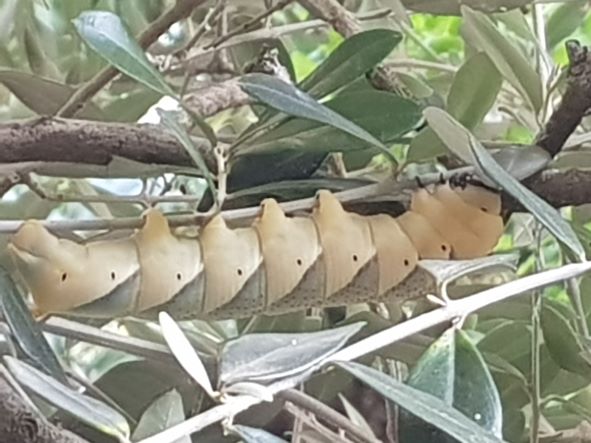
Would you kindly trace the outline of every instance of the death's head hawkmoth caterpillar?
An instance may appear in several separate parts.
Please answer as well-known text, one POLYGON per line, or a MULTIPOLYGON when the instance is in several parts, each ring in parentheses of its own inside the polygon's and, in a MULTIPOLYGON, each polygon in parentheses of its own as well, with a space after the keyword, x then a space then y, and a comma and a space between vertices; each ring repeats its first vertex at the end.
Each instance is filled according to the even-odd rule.
POLYGON ((231 229, 220 215, 215 216, 193 237, 172 233, 164 214, 155 209, 147 211, 144 226, 131 236, 123 239, 95 241, 81 244, 54 236, 37 221, 26 221, 9 242, 9 249, 21 280, 29 290, 39 311, 45 313, 65 313, 95 317, 113 317, 127 315, 151 315, 160 310, 166 310, 178 318, 238 318, 260 313, 275 314, 310 307, 332 306, 355 302, 377 301, 392 297, 415 297, 425 293, 424 275, 417 271, 421 259, 466 259, 484 256, 493 249, 504 229, 499 194, 476 185, 454 186, 446 183, 414 191, 408 211, 396 218, 385 214, 364 216, 345 211, 335 196, 327 191, 318 191, 315 207, 309 216, 287 217, 273 198, 262 201, 259 215, 251 226, 231 229))

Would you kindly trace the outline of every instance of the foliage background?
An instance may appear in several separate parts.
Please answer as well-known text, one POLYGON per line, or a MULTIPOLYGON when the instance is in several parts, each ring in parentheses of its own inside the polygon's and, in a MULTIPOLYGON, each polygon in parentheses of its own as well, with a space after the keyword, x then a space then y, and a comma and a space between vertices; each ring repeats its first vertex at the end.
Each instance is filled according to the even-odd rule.
MULTIPOLYGON (((567 86, 563 69, 568 63, 565 40, 574 38, 587 46, 591 39, 591 17, 587 1, 540 2, 514 1, 467 2, 478 12, 459 12, 455 1, 345 0, 342 6, 360 17, 379 17, 361 22, 364 30, 389 28, 405 38, 381 62, 394 70, 408 97, 404 100, 391 92, 376 92, 364 75, 342 83, 333 71, 322 77, 335 88, 316 97, 384 142, 398 161, 397 175, 402 179, 458 167, 445 146, 425 124, 419 112, 428 105, 444 108, 488 146, 526 148, 536 140, 567 86)), ((492 305, 465 319, 463 335, 443 334, 445 327, 431 328, 366 356, 362 361, 419 389, 436 394, 470 416, 485 411, 493 418, 484 426, 492 432, 502 422, 502 435, 505 441, 588 441, 588 420, 591 416, 588 320, 590 298, 588 277, 492 305)), ((85 10, 112 10, 136 36, 175 2, 159 0, 126 1, 4 0, 0 4, 0 121, 7 121, 55 114, 77 87, 91 80, 108 63, 83 41, 71 22, 85 10)), ((293 32, 293 25, 313 20, 311 2, 293 3, 256 23, 255 30, 238 31, 225 50, 207 51, 207 45, 264 12, 270 5, 263 1, 232 1, 215 14, 215 2, 204 2, 147 50, 148 58, 175 90, 185 89, 187 102, 196 102, 214 84, 222 84, 242 73, 243 66, 257 57, 263 43, 273 43, 296 85, 317 69, 348 39, 319 21, 293 32), (179 50, 212 13, 217 20, 190 51, 179 50), (182 61, 194 59, 190 76, 182 61)), ((69 220, 139 217, 143 208, 129 198, 143 189, 152 197, 168 196, 160 206, 168 212, 189 212, 207 189, 195 168, 188 174, 166 167, 116 158, 108 165, 43 165, 26 171, 26 181, 11 188, 0 201, 0 214, 4 220, 44 219, 69 220)), ((318 188, 349 189, 392 176, 392 166, 376 148, 324 125, 310 134, 303 131, 309 122, 297 118, 238 147, 258 152, 235 159, 230 174, 226 208, 253 206, 266 195, 288 201, 313 195, 318 188)), ((62 366, 92 387, 88 392, 118 410, 137 441, 211 407, 213 403, 177 365, 143 344, 131 351, 126 340, 104 347, 84 342, 72 326, 47 337, 62 366)), ((419 300, 404 307, 394 303, 378 307, 368 305, 244 320, 182 322, 182 326, 195 348, 212 360, 219 356, 224 341, 254 332, 313 332, 362 320, 368 323, 355 341, 433 307, 419 300)), ((342 370, 318 374, 305 384, 306 394, 347 415, 351 422, 383 441, 442 441, 450 437, 429 429, 342 370)), ((105 86, 75 118, 129 124, 159 121, 152 108, 163 95, 122 74, 105 86)), ((513 213, 497 252, 516 251, 520 256, 518 277, 567 262, 562 246, 527 213, 513 213)), ((238 422, 298 441, 334 441, 336 435, 318 410, 319 423, 310 424, 302 410, 292 415, 276 404, 259 406, 236 418, 238 422)), ((78 419, 36 400, 43 413, 92 442, 122 439, 115 423, 121 417, 78 419)), ((233 142, 267 110, 240 106, 205 116, 219 140, 233 142)), ((590 163, 587 120, 546 168, 559 172, 586 169, 590 163)), ((90 326, 157 343, 164 343, 158 323, 126 318, 90 326)), ((576 205, 562 210, 583 244, 589 245, 589 205, 576 205)), ((483 278, 463 281, 454 291, 465 296, 508 279, 506 274, 488 274, 483 278)), ((39 353, 14 352, 11 335, 22 349, 22 338, 14 326, 2 341, 4 353, 39 365, 39 353)), ((194 436, 194 441, 221 441, 221 427, 213 426, 194 436)), ((350 50, 343 59, 368 64, 368 52, 350 50)), ((20 383, 23 376, 14 362, 4 364, 20 383)), ((50 390, 37 379, 33 392, 50 390)), ((43 348, 42 342, 33 339, 31 346, 43 348)), ((205 141, 198 127, 192 134, 205 141)), ((212 202, 206 194, 201 208, 212 202)), ((388 207, 382 200, 376 210, 388 207)))

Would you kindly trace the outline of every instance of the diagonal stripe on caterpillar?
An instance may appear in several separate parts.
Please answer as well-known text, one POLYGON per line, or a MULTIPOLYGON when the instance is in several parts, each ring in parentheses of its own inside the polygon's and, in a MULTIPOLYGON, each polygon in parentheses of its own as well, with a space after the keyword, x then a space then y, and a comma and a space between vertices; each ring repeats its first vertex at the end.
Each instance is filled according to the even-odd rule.
POLYGON ((474 184, 457 187, 447 183, 416 190, 412 196, 409 211, 396 218, 386 215, 363 216, 345 211, 334 195, 327 191, 318 191, 316 204, 310 216, 287 217, 274 199, 263 200, 258 217, 250 227, 230 229, 220 214, 209 221, 194 238, 172 234, 164 215, 154 209, 147 212, 144 226, 133 235, 123 239, 98 241, 81 244, 55 237, 37 221, 27 221, 12 238, 9 247, 20 278, 31 293, 39 311, 43 313, 67 313, 90 317, 114 317, 126 315, 153 315, 162 309, 179 318, 238 318, 260 313, 277 314, 309 307, 333 306, 398 297, 408 298, 423 295, 431 284, 417 266, 421 259, 467 259, 489 254, 503 232, 500 195, 474 184))

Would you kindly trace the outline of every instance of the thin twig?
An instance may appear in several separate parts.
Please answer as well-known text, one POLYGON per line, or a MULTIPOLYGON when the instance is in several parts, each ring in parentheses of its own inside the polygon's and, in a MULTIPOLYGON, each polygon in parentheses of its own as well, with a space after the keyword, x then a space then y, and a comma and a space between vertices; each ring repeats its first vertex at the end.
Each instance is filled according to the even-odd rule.
POLYGON ((568 279, 567 282, 568 293, 575 310, 576 314, 577 326, 578 333, 582 335, 586 339, 591 338, 587 322, 587 318, 582 300, 580 289, 580 284, 574 279, 568 279))
POLYGON ((281 0, 272 7, 243 24, 232 31, 222 35, 209 44, 204 46, 205 49, 217 48, 221 44, 227 41, 231 38, 235 36, 254 29, 259 26, 263 20, 278 11, 284 8, 295 0, 281 0))
POLYGON ((315 431, 321 435, 327 440, 336 443, 352 443, 343 431, 334 431, 318 421, 317 417, 314 414, 307 411, 296 406, 290 402, 285 402, 284 409, 296 418, 296 425, 293 432, 295 438, 292 441, 292 443, 305 443, 308 441, 305 437, 304 431, 315 431))
MULTIPOLYGON (((140 228, 144 222, 143 218, 133 217, 129 218, 78 220, 44 220, 42 225, 55 232, 74 231, 90 231, 140 228)), ((335 193, 336 197, 343 203, 352 203, 367 200, 371 197, 383 195, 394 196, 401 193, 405 190, 415 189, 418 185, 416 180, 407 180, 399 182, 387 181, 356 188, 335 193)), ((168 218, 171 227, 198 225, 211 219, 211 212, 172 216, 168 218)), ((221 212, 226 221, 243 221, 255 218, 260 212, 260 206, 229 210, 221 212)), ((287 213, 312 209, 316 199, 312 197, 281 203, 282 209, 287 213)), ((425 185, 439 183, 442 177, 446 179, 456 174, 472 170, 469 168, 461 168, 445 173, 436 173, 426 174, 420 177, 421 184, 425 185)), ((0 233, 15 233, 24 222, 12 220, 0 220, 0 233)))
POLYGON ((312 413, 330 425, 342 429, 352 437, 356 441, 370 443, 375 443, 377 439, 368 437, 361 428, 353 423, 345 416, 337 412, 333 409, 316 399, 303 392, 293 389, 289 389, 277 394, 278 397, 312 413))
POLYGON ((53 194, 43 188, 41 184, 32 177, 31 174, 22 174, 21 182, 29 187, 29 189, 43 199, 50 201, 65 203, 71 202, 82 203, 107 203, 111 204, 115 203, 124 204, 138 204, 145 208, 151 207, 163 203, 194 203, 200 201, 201 197, 194 195, 153 195, 147 192, 144 186, 141 192, 135 195, 75 195, 69 196, 62 194, 53 194))
POLYGON ((205 33, 211 25, 211 21, 216 20, 221 12, 224 8, 227 0, 218 0, 215 6, 210 10, 208 12, 203 20, 191 38, 178 52, 178 53, 187 51, 196 45, 199 40, 205 33))
MULTIPOLYGON (((190 14, 194 8, 205 2, 207 0, 177 0, 174 6, 157 19, 145 30, 141 33, 137 39, 139 45, 145 50, 158 39, 158 37, 168 30, 170 26, 190 14)), ((120 72, 115 68, 109 65, 104 68, 100 71, 90 80, 74 92, 62 107, 57 111, 56 116, 61 117, 71 117, 77 113, 84 105, 88 101, 120 72)))
MULTIPOLYGON (((532 411, 530 423, 530 443, 538 443, 541 412, 540 408, 541 390, 540 354, 541 338, 540 330, 541 326, 540 319, 540 313, 542 306, 542 295, 540 290, 535 290, 531 296, 531 323, 532 327, 531 338, 531 374, 529 384, 529 392, 532 411)), ((542 233, 543 231, 539 225, 536 231, 536 265, 537 272, 544 268, 542 248, 542 233)))
MULTIPOLYGON (((226 49, 250 42, 254 42, 267 39, 277 38, 281 36, 305 31, 311 29, 321 28, 329 26, 325 21, 317 19, 307 21, 288 24, 269 28, 259 29, 234 36, 224 43, 220 44, 219 47, 210 49, 198 48, 191 52, 186 59, 182 62, 169 68, 163 74, 173 74, 181 72, 193 72, 192 63, 198 66, 197 59, 213 53, 219 49, 226 49)), ((391 11, 387 7, 358 14, 356 18, 361 21, 366 21, 373 20, 385 17, 389 15, 391 11)))

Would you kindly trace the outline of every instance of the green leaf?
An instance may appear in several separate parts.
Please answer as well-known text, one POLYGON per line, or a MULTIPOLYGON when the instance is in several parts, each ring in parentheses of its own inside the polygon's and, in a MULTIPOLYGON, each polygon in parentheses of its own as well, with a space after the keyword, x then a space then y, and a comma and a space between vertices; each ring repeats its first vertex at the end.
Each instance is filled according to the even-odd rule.
MULTIPOLYGON (((408 385, 435 396, 469 417, 473 417, 474 421, 493 434, 502 437, 502 409, 499 395, 490 373, 481 355, 463 331, 451 328, 429 347, 412 370, 407 381, 408 385)), ((436 432, 419 419, 412 417, 406 417, 401 420, 401 443, 429 438, 433 439, 436 432)), ((450 441, 447 436, 439 436, 436 441, 450 441)))
MULTIPOLYGON (((387 143, 399 137, 414 128, 421 118, 419 106, 413 102, 393 94, 381 91, 361 91, 350 93, 344 93, 325 103, 326 107, 348 119, 381 141, 387 143)), ((344 132, 332 126, 327 126, 317 121, 313 121, 306 118, 291 118, 258 137, 252 139, 237 148, 236 155, 278 152, 288 150, 323 152, 339 151, 343 152, 371 147, 373 144, 361 141, 350 133, 344 132)))
POLYGON ((497 29, 490 18, 481 12, 475 11, 466 6, 461 7, 464 20, 465 39, 467 43, 486 53, 507 81, 516 88, 529 103, 534 111, 539 111, 543 103, 542 86, 540 78, 532 64, 514 44, 497 29))
POLYGON ((23 387, 37 395, 54 406, 68 413, 94 428, 121 441, 127 441, 130 434, 129 426, 125 418, 112 408, 97 400, 79 393, 62 384, 29 365, 9 356, 4 356, 4 363, 15 378, 23 387))
POLYGON ((255 428, 241 425, 234 425, 229 429, 239 436, 246 443, 287 443, 286 441, 262 429, 255 428))
POLYGON ((314 97, 321 98, 345 86, 369 71, 390 54, 403 38, 399 32, 385 29, 375 29, 356 34, 342 42, 314 71, 299 84, 300 89, 307 92, 314 97))
POLYGON ((204 390, 211 398, 216 398, 209 376, 201 359, 177 323, 165 312, 160 312, 159 317, 159 321, 165 340, 171 351, 179 363, 183 368, 204 390))
MULTIPOLYGON (((53 115, 69 98, 75 90, 74 87, 49 79, 25 72, 13 70, 0 70, 0 82, 7 88, 22 102, 30 109, 40 115, 53 115)), ((93 102, 88 102, 77 116, 91 120, 106 120, 105 115, 93 102)))
MULTIPOLYGON (((163 431, 185 420, 185 416, 182 397, 174 388, 158 398, 146 409, 133 433, 132 440, 138 441, 163 431)), ((191 439, 188 435, 170 443, 191 443, 191 439)))
POLYGON ((456 121, 450 115, 439 109, 430 107, 425 110, 424 114, 429 124, 450 150, 467 163, 473 165, 491 182, 499 186, 521 203, 530 213, 581 261, 585 261, 585 252, 571 226, 565 221, 557 210, 521 184, 502 168, 470 132, 456 121))
POLYGON ((363 327, 365 323, 357 323, 338 328, 308 333, 274 333, 248 334, 224 343, 219 366, 219 384, 223 386, 245 381, 250 382, 265 383, 281 378, 303 372, 319 364, 342 347, 346 341, 358 332, 363 327))
POLYGON ((33 318, 30 311, 25 302, 24 297, 20 294, 15 285, 8 272, 0 267, 0 287, 1 289, 0 300, 3 316, 20 347, 28 358, 32 360, 36 366, 62 383, 67 384, 66 377, 62 368, 55 355, 49 345, 39 325, 33 318))
POLYGON ((558 366, 564 369, 584 376, 589 378, 591 374, 591 367, 581 355, 583 347, 579 338, 567 320, 554 305, 556 303, 549 300, 544 300, 541 315, 541 326, 545 343, 551 356, 558 366))
POLYGON ((582 25, 587 15, 588 9, 588 1, 584 0, 579 0, 561 3, 551 14, 546 23, 546 31, 548 48, 553 48, 563 40, 568 37, 578 28, 582 25))
POLYGON ((504 441, 478 425, 453 407, 434 396, 409 386, 391 377, 372 368, 354 362, 339 362, 335 364, 344 369, 374 389, 386 398, 394 402, 407 411, 442 430, 462 443, 500 443, 504 441))
POLYGON ((132 78, 165 95, 175 96, 176 94, 164 80, 162 76, 158 71, 147 59, 142 49, 131 35, 127 27, 117 15, 107 11, 84 11, 73 22, 79 34, 86 43, 96 52, 119 70, 132 78))
POLYGON ((189 135, 183 127, 178 122, 175 117, 175 113, 171 111, 165 111, 161 109, 157 109, 157 112, 161 119, 162 124, 173 132, 173 133, 188 153, 197 167, 199 171, 205 179, 217 203, 217 191, 213 177, 206 164, 200 152, 195 146, 189 135))
MULTIPOLYGON (((484 53, 480 52, 469 58, 456 73, 447 98, 447 111, 460 122, 470 130, 474 129, 484 118, 495 102, 502 84, 502 79, 501 75, 488 56, 484 53)), ((442 142, 433 132, 432 128, 425 128, 411 141, 408 157, 408 162, 415 162, 436 157, 445 151, 445 146, 442 142)))
POLYGON ((372 135, 339 114, 334 112, 294 86, 269 75, 261 74, 247 74, 241 78, 239 82, 241 86, 249 95, 271 107, 287 114, 320 122, 337 128, 354 136, 363 141, 380 149, 392 162, 396 163, 395 157, 390 152, 387 147, 372 135))
POLYGON ((496 12, 502 12, 507 10, 521 7, 530 4, 532 0, 464 0, 460 1, 456 0, 402 0, 402 3, 408 8, 415 11, 433 14, 440 14, 444 15, 459 14, 461 5, 468 5, 473 8, 489 13, 496 12))
POLYGON ((502 76, 487 54, 481 52, 469 58, 460 68, 455 75, 447 100, 447 111, 465 126, 470 129, 474 128, 481 122, 495 102, 502 84, 502 76))

